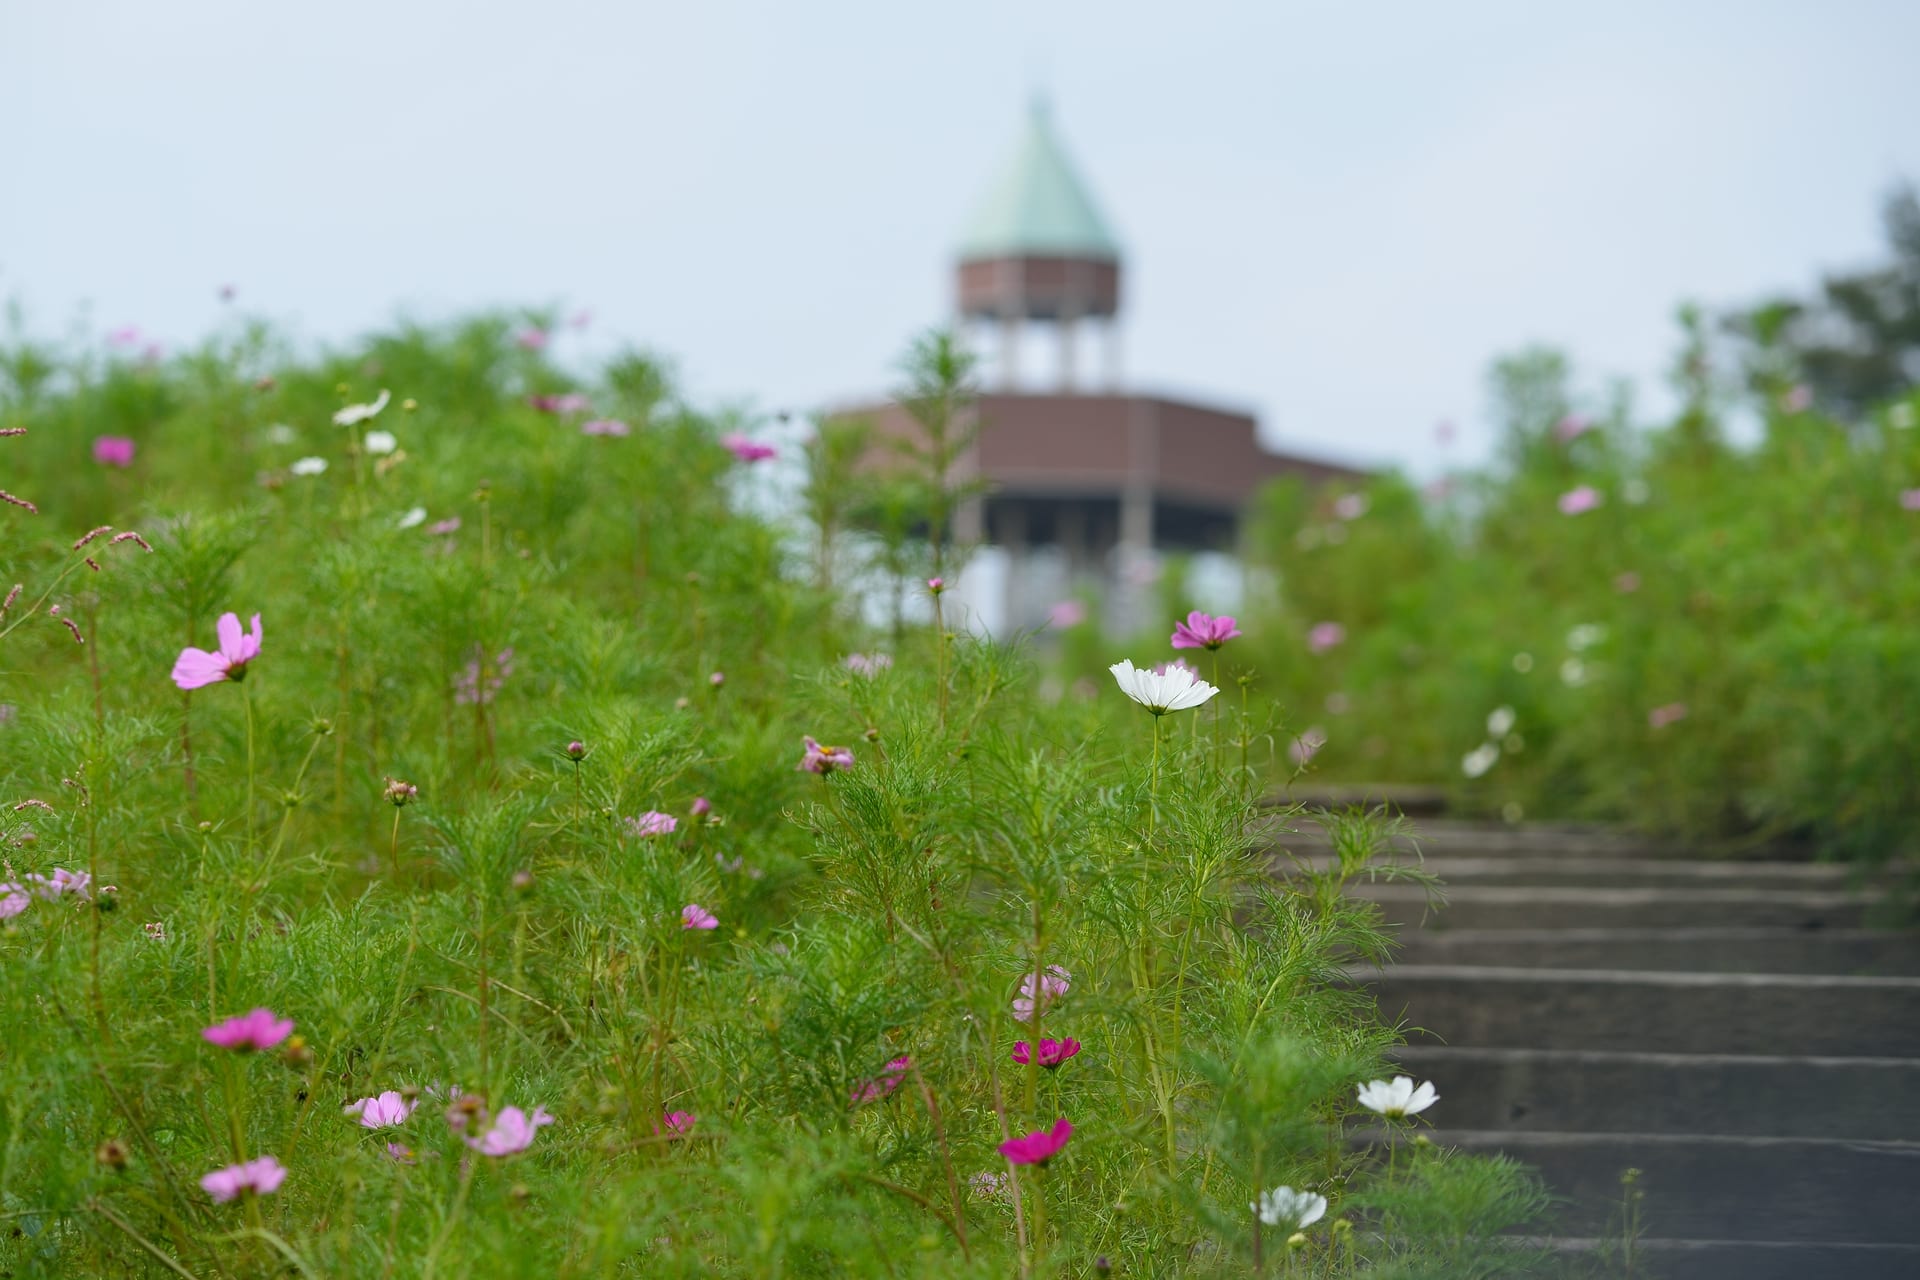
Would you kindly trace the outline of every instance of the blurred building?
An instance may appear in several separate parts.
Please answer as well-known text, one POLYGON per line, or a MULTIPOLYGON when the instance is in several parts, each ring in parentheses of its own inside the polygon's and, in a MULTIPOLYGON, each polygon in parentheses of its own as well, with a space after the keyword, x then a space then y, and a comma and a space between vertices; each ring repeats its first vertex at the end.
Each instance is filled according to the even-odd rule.
MULTIPOLYGON (((1106 603, 1109 623, 1124 629, 1138 622, 1138 608, 1164 554, 1236 550, 1242 513, 1257 490, 1275 477, 1296 473, 1312 481, 1360 479, 1358 470, 1263 448, 1253 417, 1237 410, 1123 389, 1119 326, 1125 279, 1121 248, 1058 140, 1045 104, 1035 104, 1016 148, 980 204, 957 249, 954 277, 957 322, 982 360, 989 388, 976 401, 978 436, 961 470, 987 482, 987 493, 963 512, 956 531, 963 541, 984 541, 998 552, 997 600, 984 600, 971 581, 964 592, 995 629, 1037 626, 1064 594, 1092 587, 1106 603), (1102 350, 1097 376, 1088 377, 1081 357, 1090 340, 1102 350), (1037 338, 1052 367, 1030 366, 1037 338)), ((845 414, 870 418, 883 435, 910 434, 917 428, 895 403, 849 409, 845 414)))

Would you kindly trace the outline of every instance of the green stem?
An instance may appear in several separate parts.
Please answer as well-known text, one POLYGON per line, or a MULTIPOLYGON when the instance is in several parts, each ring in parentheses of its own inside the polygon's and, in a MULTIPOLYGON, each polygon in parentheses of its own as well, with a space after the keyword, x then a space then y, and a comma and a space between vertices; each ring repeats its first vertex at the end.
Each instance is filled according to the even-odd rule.
POLYGON ((251 686, 243 679, 241 683, 245 712, 247 767, 246 823, 248 860, 251 867, 257 853, 255 825, 255 740, 251 693, 251 686))

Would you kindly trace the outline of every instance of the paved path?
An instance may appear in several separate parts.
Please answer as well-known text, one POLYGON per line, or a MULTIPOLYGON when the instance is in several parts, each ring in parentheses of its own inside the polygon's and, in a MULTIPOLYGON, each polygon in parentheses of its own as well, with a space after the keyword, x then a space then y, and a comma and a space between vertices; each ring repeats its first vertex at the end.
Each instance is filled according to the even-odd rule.
MULTIPOLYGON (((1443 1100, 1430 1114, 1438 1139, 1464 1148, 1504 1152, 1536 1166, 1567 1204, 1558 1226, 1570 1252, 1617 1238, 1622 1171, 1640 1169, 1642 1239, 1632 1275, 1703 1280, 1920 1278, 1920 936, 1877 929, 1876 895, 1855 890, 1844 867, 1787 862, 1705 860, 1607 831, 1552 826, 1496 827, 1422 817, 1413 827, 1427 869, 1445 881, 1446 907, 1430 913, 1420 889, 1375 883, 1359 889, 1403 927, 1404 949, 1392 968, 1355 974, 1375 988, 1385 1014, 1407 1025, 1406 1072, 1435 1082, 1443 1100)), ((1306 822, 1287 847, 1311 856, 1318 833, 1306 822)))

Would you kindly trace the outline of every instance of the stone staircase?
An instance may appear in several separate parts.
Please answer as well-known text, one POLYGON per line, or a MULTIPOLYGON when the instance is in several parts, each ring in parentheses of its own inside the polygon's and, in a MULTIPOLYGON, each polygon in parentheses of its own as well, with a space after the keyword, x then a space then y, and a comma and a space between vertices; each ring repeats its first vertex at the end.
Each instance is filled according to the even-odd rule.
MULTIPOLYGON (((1437 1139, 1462 1148, 1503 1152, 1535 1166, 1564 1203, 1555 1245, 1590 1261, 1609 1250, 1605 1273, 1710 1280, 1920 1278, 1920 935, 1872 928, 1877 895, 1850 888, 1846 868, 1801 862, 1703 860, 1615 833, 1568 827, 1499 827, 1423 818, 1413 828, 1426 869, 1443 879, 1446 905, 1432 912, 1420 887, 1378 883, 1359 887, 1402 927, 1403 951, 1390 969, 1355 973, 1408 1032, 1399 1063, 1409 1075, 1434 1081, 1443 1100, 1429 1114, 1437 1139), (1640 1229, 1629 1268, 1621 1246, 1622 1173, 1639 1169, 1640 1229)), ((1311 856, 1319 832, 1304 822, 1287 848, 1311 856)))

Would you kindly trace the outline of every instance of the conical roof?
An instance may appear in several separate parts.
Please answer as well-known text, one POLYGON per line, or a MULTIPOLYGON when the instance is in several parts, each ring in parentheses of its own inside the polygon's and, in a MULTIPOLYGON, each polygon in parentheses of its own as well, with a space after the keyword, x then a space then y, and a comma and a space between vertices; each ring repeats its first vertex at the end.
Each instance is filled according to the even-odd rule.
POLYGON ((1119 247, 1054 134, 1046 104, 1036 100, 1017 149, 977 209, 959 244, 961 260, 1017 256, 1058 256, 1118 260, 1119 247))

